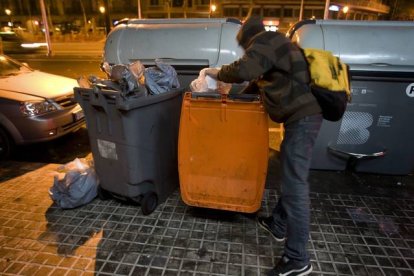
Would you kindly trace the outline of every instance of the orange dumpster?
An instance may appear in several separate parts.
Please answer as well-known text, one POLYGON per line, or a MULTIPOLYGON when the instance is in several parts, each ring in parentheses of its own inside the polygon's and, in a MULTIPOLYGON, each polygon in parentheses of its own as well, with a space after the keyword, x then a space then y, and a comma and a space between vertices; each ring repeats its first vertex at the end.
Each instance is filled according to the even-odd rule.
POLYGON ((254 213, 260 208, 266 179, 268 158, 268 118, 259 95, 225 95, 187 92, 183 100, 180 120, 178 153, 179 165, 180 190, 182 199, 187 205, 249 213, 254 213))

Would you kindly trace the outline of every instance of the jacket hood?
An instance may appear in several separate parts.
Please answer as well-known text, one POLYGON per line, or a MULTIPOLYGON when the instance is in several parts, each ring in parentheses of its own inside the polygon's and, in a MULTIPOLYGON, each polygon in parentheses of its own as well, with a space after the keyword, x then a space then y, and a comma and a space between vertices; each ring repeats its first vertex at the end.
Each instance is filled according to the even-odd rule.
POLYGON ((237 35, 237 40, 240 46, 246 49, 250 43, 251 39, 252 38, 259 33, 265 31, 265 29, 263 23, 262 18, 258 16, 250 16, 243 24, 240 29, 237 35))

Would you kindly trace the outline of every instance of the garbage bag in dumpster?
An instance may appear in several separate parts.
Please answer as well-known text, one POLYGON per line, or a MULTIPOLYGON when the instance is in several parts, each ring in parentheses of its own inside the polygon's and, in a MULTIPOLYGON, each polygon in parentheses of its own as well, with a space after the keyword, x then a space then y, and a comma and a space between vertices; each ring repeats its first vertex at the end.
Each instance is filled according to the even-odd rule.
POLYGON ((180 86, 176 71, 171 65, 165 63, 158 59, 155 59, 156 66, 147 68, 145 70, 145 81, 148 88, 152 94, 158 94, 167 92, 174 88, 179 88, 180 86))
POLYGON ((198 78, 194 80, 190 83, 190 88, 191 92, 199 92, 204 93, 208 92, 211 93, 218 92, 224 94, 228 94, 232 88, 232 84, 219 81, 205 74, 206 69, 208 68, 201 69, 198 78))
POLYGON ((112 66, 105 62, 101 63, 101 70, 106 73, 108 79, 102 79, 92 75, 87 78, 83 77, 79 78, 78 81, 79 86, 85 88, 90 88, 98 86, 98 87, 116 91, 121 92, 123 96, 127 97, 136 96, 144 96, 149 95, 145 83, 145 79, 144 75, 145 67, 140 61, 136 61, 127 65, 123 64, 116 64, 112 66))
POLYGON ((411 122, 414 115, 414 56, 411 48, 406 46, 414 44, 414 22, 372 21, 310 20, 300 22, 291 28, 287 34, 292 40, 305 48, 317 48, 330 51, 350 66, 352 101, 348 104, 343 119, 337 122, 324 121, 315 144, 311 168, 316 169, 343 170, 350 169, 360 172, 400 175, 414 173, 414 129, 411 122))
POLYGON ((84 110, 96 172, 100 180, 98 195, 103 199, 108 193, 122 199, 129 199, 140 203, 143 214, 148 214, 155 210, 157 204, 164 201, 178 186, 177 150, 179 121, 181 108, 182 90, 172 90, 163 94, 138 97, 123 97, 119 92, 108 90, 102 90, 90 88, 74 88, 76 99, 84 110))

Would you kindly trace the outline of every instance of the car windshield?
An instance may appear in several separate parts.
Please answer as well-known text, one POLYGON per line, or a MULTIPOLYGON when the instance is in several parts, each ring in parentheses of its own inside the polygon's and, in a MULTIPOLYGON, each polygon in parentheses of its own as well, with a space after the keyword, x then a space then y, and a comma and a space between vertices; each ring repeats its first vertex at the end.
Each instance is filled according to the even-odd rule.
POLYGON ((22 73, 29 72, 33 71, 30 68, 22 64, 10 59, 0 55, 0 77, 4 77, 21 74, 22 73))

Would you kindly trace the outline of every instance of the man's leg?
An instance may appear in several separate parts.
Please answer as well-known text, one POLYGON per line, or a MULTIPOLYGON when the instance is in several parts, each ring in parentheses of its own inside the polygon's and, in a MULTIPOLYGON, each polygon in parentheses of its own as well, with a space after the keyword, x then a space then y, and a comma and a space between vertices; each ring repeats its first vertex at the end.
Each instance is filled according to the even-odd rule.
POLYGON ((282 145, 281 155, 282 175, 282 206, 285 213, 286 211, 287 233, 287 240, 285 244, 285 256, 304 264, 309 263, 309 256, 306 248, 309 235, 310 213, 309 187, 308 180, 309 171, 312 155, 312 150, 320 128, 322 121, 321 115, 309 116, 285 126, 285 136, 282 145))
POLYGON ((282 195, 278 203, 273 212, 274 225, 278 225, 281 229, 285 224, 286 228, 286 235, 285 250, 284 255, 274 269, 268 275, 308 275, 312 270, 308 253, 306 249, 309 233, 310 214, 309 185, 307 181, 312 154, 312 150, 322 122, 322 115, 317 115, 304 118, 285 126, 285 136, 281 148, 282 183, 281 188, 282 195))
POLYGON ((286 231, 286 219, 282 219, 286 217, 284 214, 283 207, 281 203, 281 197, 273 211, 273 215, 268 217, 258 217, 258 223, 262 228, 270 233, 276 241, 281 242, 285 241, 286 231))

